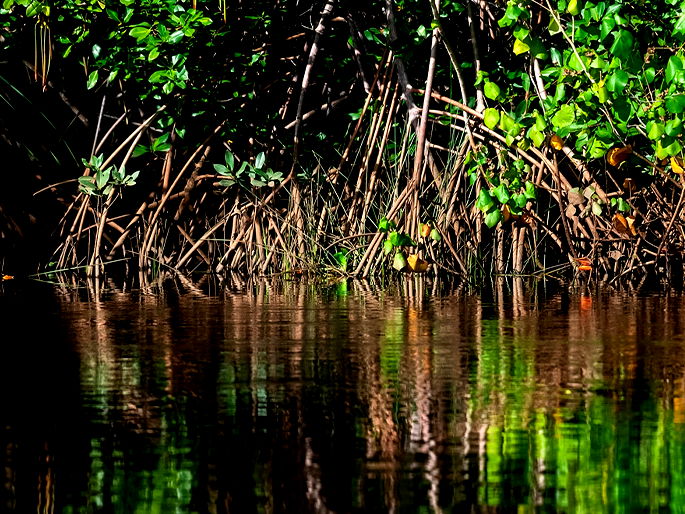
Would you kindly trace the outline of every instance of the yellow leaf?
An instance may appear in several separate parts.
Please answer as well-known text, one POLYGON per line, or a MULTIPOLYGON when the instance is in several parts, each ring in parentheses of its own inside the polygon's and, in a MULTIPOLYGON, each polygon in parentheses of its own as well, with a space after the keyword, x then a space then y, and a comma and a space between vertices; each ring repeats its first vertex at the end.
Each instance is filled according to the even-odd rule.
POLYGON ((564 145, 564 141, 557 135, 555 134, 551 136, 550 141, 550 146, 556 150, 561 150, 564 145))
POLYGON ((416 254, 412 254, 407 257, 407 263, 412 272, 421 273, 426 271, 428 267, 428 262, 422 259, 416 254))
POLYGON ((518 39, 515 39, 513 50, 514 54, 519 55, 528 52, 530 48, 529 45, 518 39))
POLYGON ((634 216, 627 216, 626 219, 627 224, 630 232, 633 236, 637 236, 638 234, 636 223, 636 220, 634 216))
POLYGON ((632 145, 628 145, 624 147, 619 147, 610 149, 607 153, 607 162, 612 166, 618 166, 621 162, 625 161, 632 152, 632 145))
POLYGON ((674 173, 681 174, 685 173, 685 170, 683 166, 683 161, 681 158, 673 156, 670 160, 672 169, 674 173))
POLYGON ((618 213, 613 216, 613 226, 616 231, 617 232, 622 235, 631 232, 629 227, 628 222, 622 214, 618 213))

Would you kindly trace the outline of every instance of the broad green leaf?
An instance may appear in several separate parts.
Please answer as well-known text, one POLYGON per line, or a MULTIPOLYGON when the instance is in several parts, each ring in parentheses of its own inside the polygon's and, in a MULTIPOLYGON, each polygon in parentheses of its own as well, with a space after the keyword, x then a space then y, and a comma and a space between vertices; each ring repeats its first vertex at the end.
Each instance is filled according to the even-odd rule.
POLYGON ((496 226, 502 218, 502 214, 499 209, 495 209, 485 215, 484 221, 488 228, 492 228, 496 226))
POLYGON ((495 196, 502 205, 508 202, 510 198, 510 195, 507 187, 504 183, 500 183, 500 185, 495 188, 490 193, 495 196))
POLYGON ((614 41, 610 49, 610 52, 617 57, 621 59, 628 59, 631 55, 634 39, 632 33, 624 29, 620 29, 614 32, 614 41))
POLYGON ((621 93, 625 87, 629 79, 628 73, 620 69, 616 69, 607 79, 606 82, 606 88, 610 91, 616 93, 621 93))
POLYGON ((676 95, 672 95, 666 98, 665 105, 668 112, 672 114, 679 114, 685 111, 685 94, 678 94, 676 95))
POLYGON ((493 100, 498 100, 500 93, 500 89, 495 82, 487 81, 484 86, 484 93, 487 98, 493 100))
POLYGON ((571 105, 563 104, 557 113, 552 117, 552 124, 557 128, 561 128, 566 127, 570 125, 574 122, 575 118, 575 113, 574 109, 571 105))
POLYGON ((488 128, 493 129, 496 127, 500 119, 500 115, 498 110, 493 108, 486 108, 483 114, 484 116, 484 123, 488 128))
POLYGON ((484 189, 481 189, 476 203, 476 207, 484 213, 494 206, 494 202, 489 192, 484 189))
POLYGON ((606 15, 603 19, 601 23, 600 30, 600 41, 602 41, 612 32, 616 25, 616 21, 614 17, 610 15, 606 15))
POLYGON ((527 200, 536 200, 536 190, 535 185, 531 182, 526 180, 524 194, 527 200))
POLYGON ((386 239, 383 244, 383 249, 384 255, 389 255, 387 254, 391 253, 394 248, 394 246, 390 240, 386 239))
POLYGON ((137 26, 129 30, 129 35, 137 39, 137 41, 140 41, 148 36, 151 31, 151 27, 137 26))
POLYGON ((579 0, 569 0, 567 7, 567 12, 572 15, 574 16, 579 14, 581 9, 580 10, 579 0))
POLYGON ((528 136, 536 147, 540 147, 544 142, 546 138, 545 134, 539 131, 535 125, 530 127, 527 134, 528 136))
POLYGON ((669 58, 666 68, 665 73, 666 82, 670 83, 675 82, 680 82, 685 64, 683 57, 680 55, 674 55, 669 58))
POLYGON ((648 138, 652 140, 656 140, 660 138, 664 134, 665 130, 664 125, 658 122, 652 121, 648 122, 646 127, 648 132, 647 134, 648 138))
POLYGON ((668 136, 675 137, 679 135, 682 131, 682 122, 679 118, 675 118, 666 123, 664 131, 668 136))

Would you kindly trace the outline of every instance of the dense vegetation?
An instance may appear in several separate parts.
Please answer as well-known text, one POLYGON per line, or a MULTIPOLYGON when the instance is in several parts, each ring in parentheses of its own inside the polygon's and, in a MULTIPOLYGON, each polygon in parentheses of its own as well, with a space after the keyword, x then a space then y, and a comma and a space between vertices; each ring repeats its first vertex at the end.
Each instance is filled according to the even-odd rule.
POLYGON ((663 277, 681 276, 685 225, 683 217, 683 121, 685 110, 685 1, 651 1, 389 0, 382 2, 205 2, 173 0, 61 1, 5 0, 0 11, 0 139, 5 165, 5 187, 0 194, 2 250, 12 263, 26 248, 46 266, 60 269, 84 266, 96 275, 110 261, 125 262, 130 269, 238 270, 253 273, 298 272, 329 269, 363 276, 385 270, 451 272, 463 274, 589 272, 608 279, 662 272, 663 277))

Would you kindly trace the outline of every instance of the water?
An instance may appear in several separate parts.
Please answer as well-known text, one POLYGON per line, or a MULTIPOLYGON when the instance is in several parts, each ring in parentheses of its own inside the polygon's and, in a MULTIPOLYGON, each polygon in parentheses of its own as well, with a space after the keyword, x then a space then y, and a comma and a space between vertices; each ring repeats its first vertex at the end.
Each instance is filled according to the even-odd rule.
POLYGON ((0 292, 0 317, 5 334, 0 343, 0 511, 21 513, 324 512, 682 512, 685 507, 685 298, 675 294, 648 295, 593 293, 505 286, 491 294, 430 292, 431 283, 377 290, 357 283, 316 286, 260 283, 247 293, 202 289, 186 282, 150 294, 112 289, 99 293, 14 284, 0 292))

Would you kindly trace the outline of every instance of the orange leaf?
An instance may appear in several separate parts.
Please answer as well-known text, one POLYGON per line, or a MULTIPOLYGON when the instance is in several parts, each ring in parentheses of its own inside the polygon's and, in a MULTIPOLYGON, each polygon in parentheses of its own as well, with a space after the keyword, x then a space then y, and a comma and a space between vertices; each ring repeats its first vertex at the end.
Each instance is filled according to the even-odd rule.
POLYGON ((416 254, 412 254, 407 257, 407 263, 412 272, 421 273, 426 271, 428 267, 428 262, 422 259, 416 254))
POLYGON ((556 150, 561 150, 564 145, 564 141, 557 135, 555 134, 551 136, 550 141, 550 146, 556 150))
POLYGON ((630 229, 627 220, 622 214, 618 213, 613 216, 613 226, 616 231, 621 235, 629 233, 630 229))
POLYGON ((421 235, 424 237, 429 237, 430 233, 432 229, 430 225, 426 224, 421 224, 420 227, 421 235))
POLYGON ((607 162, 612 166, 618 166, 622 162, 626 160, 633 151, 631 145, 628 145, 624 147, 611 148, 607 153, 607 162))
POLYGON ((590 266, 591 268, 591 264, 592 264, 590 259, 586 257, 579 257, 574 259, 579 266, 590 266))
POLYGON ((627 216, 626 219, 627 225, 630 232, 633 236, 637 236, 638 234, 637 228, 636 225, 636 220, 634 216, 627 216))
POLYGON ((578 270, 587 271, 593 270, 591 265, 580 265, 579 267, 578 265, 578 270))
POLYGON ((3 281, 12 280, 14 279, 14 276, 8 275, 2 275, 2 279, 3 281))
POLYGON ((683 174, 685 171, 683 161, 681 158, 673 156, 670 160, 671 165, 673 172, 679 174, 683 174))

